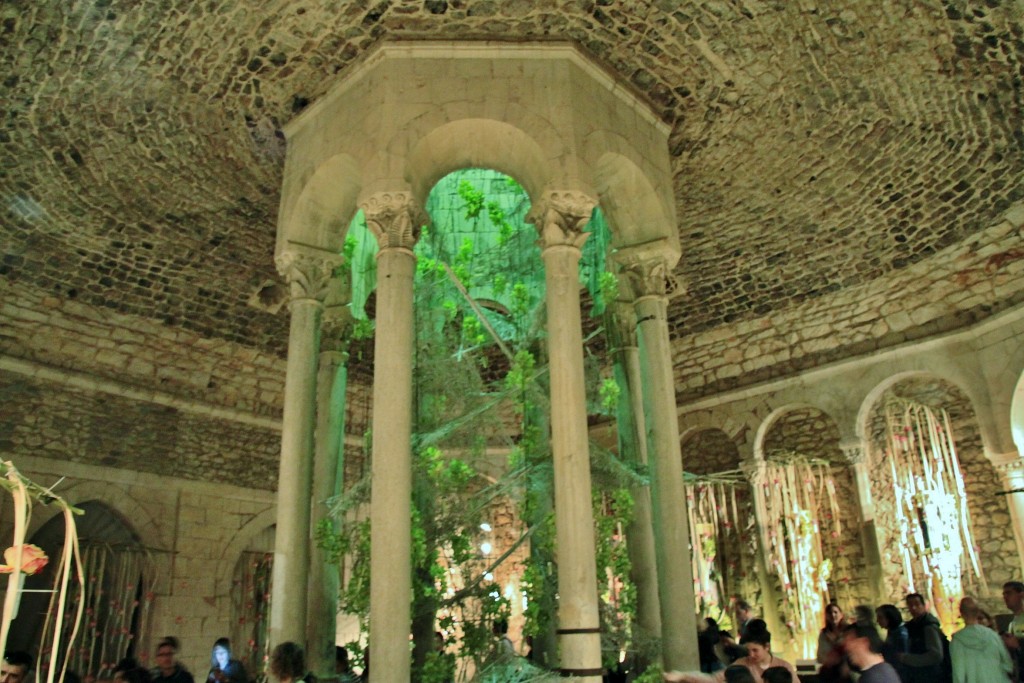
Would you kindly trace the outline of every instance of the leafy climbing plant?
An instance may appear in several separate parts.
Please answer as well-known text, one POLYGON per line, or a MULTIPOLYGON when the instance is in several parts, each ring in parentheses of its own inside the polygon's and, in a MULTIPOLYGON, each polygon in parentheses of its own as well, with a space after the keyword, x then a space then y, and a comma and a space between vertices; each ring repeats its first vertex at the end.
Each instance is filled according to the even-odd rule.
MULTIPOLYGON (((535 230, 524 222, 530 203, 521 185, 497 173, 477 170, 452 174, 438 184, 427 203, 432 224, 423 227, 416 250, 413 463, 413 677, 424 683, 450 681, 455 677, 453 651, 475 660, 477 671, 494 671, 492 624, 509 617, 513 606, 495 577, 516 571, 523 594, 524 634, 534 638, 535 649, 553 654, 557 588, 547 373, 544 337, 544 278, 535 230), (508 546, 500 556, 482 550, 481 524, 489 524, 491 511, 503 505, 515 508, 519 521, 504 533, 508 546), (508 452, 500 477, 482 472, 494 471, 494 451, 508 452), (531 555, 524 567, 508 567, 527 552, 531 555), (442 652, 434 639, 439 630, 447 642, 442 652)), ((606 470, 600 481, 613 484, 595 495, 600 585, 605 587, 602 606, 606 645, 610 659, 628 647, 629 622, 634 601, 622 533, 633 506, 624 484, 634 473, 625 471, 612 454, 602 451, 594 466, 606 470)), ((348 556, 349 576, 340 599, 341 610, 359 615, 364 631, 368 616, 370 528, 363 512, 370 486, 364 481, 351 486, 335 506, 339 532, 329 523, 317 528, 317 542, 336 561, 348 556)), ((606 227, 588 241, 581 276, 598 310, 617 293, 617 279, 606 271, 604 258, 610 241, 606 227)), ((360 242, 368 237, 354 228, 344 246, 345 257, 353 262, 353 293, 360 292, 359 305, 368 300, 374 247, 360 242)), ((606 378, 591 387, 589 404, 612 416, 619 399, 619 384, 606 378)), ((361 337, 372 333, 372 323, 355 312, 355 329, 361 337)))

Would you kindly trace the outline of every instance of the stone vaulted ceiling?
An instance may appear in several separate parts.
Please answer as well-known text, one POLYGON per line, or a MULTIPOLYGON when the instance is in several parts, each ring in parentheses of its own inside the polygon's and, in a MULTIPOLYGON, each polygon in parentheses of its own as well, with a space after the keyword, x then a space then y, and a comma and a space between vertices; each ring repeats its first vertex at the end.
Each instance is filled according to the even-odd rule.
MULTIPOLYGON (((689 290, 671 304, 674 340, 758 320, 777 326, 776 314, 827 299, 826 312, 845 308, 844 292, 892 291, 901 273, 947 270, 951 248, 968 255, 995 242, 984 234, 1024 197, 1024 128, 1021 85, 1024 56, 1024 3, 1018 1, 804 0, 434 0, 332 1, 152 0, 37 0, 0 6, 0 201, 2 205, 0 281, 33 287, 61 300, 75 300, 282 355, 287 337, 287 312, 272 314, 246 304, 261 284, 277 278, 272 259, 285 144, 280 127, 336 84, 343 72, 380 41, 422 39, 571 40, 646 97, 673 128, 670 143, 683 256, 677 270, 689 290)), ((961 305, 896 327, 891 322, 833 344, 824 359, 857 352, 979 319, 1024 299, 1024 283, 1019 275, 961 305)), ((1022 260, 1019 229, 991 251, 980 276, 963 276, 966 289, 1022 260)), ((711 387, 717 380, 681 363, 680 382, 691 372, 711 387)))

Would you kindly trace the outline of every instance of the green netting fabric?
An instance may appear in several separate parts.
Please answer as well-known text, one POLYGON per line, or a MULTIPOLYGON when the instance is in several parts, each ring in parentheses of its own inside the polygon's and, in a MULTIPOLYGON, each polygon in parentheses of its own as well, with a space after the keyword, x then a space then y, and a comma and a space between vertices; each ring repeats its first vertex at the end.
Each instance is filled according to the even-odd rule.
MULTIPOLYGON (((423 233, 416 249, 418 258, 432 260, 428 265, 446 264, 452 267, 454 276, 465 286, 468 296, 479 302, 492 324, 503 335, 511 333, 505 314, 516 309, 532 310, 543 299, 544 283, 543 267, 535 229, 525 221, 531 203, 524 189, 513 179, 496 171, 484 169, 464 169, 442 178, 429 195, 426 208, 432 223, 423 233)), ((351 307, 354 318, 366 319, 365 305, 375 286, 377 242, 366 226, 365 218, 360 210, 351 221, 345 247, 345 261, 351 275, 351 307)), ((611 233, 600 208, 596 206, 586 230, 591 234, 584 245, 580 265, 580 278, 594 301, 593 315, 601 314, 614 280, 607 271, 607 258, 611 242, 611 233)))

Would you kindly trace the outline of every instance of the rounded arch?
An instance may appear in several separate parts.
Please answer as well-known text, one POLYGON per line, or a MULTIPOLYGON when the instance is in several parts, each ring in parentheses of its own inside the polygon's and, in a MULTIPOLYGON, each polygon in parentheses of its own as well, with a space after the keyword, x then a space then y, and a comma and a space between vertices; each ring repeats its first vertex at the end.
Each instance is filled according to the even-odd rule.
MULTIPOLYGON (((943 373, 915 370, 893 374, 869 391, 857 423, 870 457, 872 495, 881 509, 891 510, 893 514, 876 516, 882 547, 895 549, 901 534, 895 516, 899 514, 913 526, 941 523, 944 529, 952 524, 963 531, 966 547, 973 547, 985 576, 998 585, 1019 568, 1019 556, 1006 550, 1015 544, 1007 496, 999 494, 1006 488, 986 446, 977 402, 964 385, 943 373), (948 501, 932 507, 919 501, 948 501), (935 465, 934 453, 948 453, 935 465), (955 523, 942 517, 945 511, 951 511, 955 523), (969 540, 977 532, 985 542, 981 543, 969 540), (924 474, 930 466, 942 476, 924 474), (952 502, 965 506, 961 515, 952 502), (940 428, 930 427, 934 416, 940 428)), ((907 579, 896 550, 883 557, 883 571, 889 592, 894 594, 907 579)), ((972 592, 970 560, 961 554, 961 571, 964 577, 963 592, 972 592)), ((915 562, 909 564, 914 582, 928 574, 930 569, 915 562)), ((956 548, 951 544, 943 544, 942 553, 956 548)), ((917 557, 923 549, 918 545, 910 555, 917 557)), ((924 544, 932 543, 925 535, 924 544)))
MULTIPOLYGON (((288 216, 282 216, 280 235, 285 241, 337 253, 341 252, 348 227, 357 207, 357 202, 362 186, 362 176, 358 162, 348 154, 336 154, 321 163, 304 183, 297 199, 288 216)), ((277 247, 278 254, 286 249, 287 245, 280 240, 277 247)))
POLYGON ((1010 405, 1010 425, 1012 440, 1017 449, 1018 454, 1024 454, 1024 372, 1022 372, 1017 382, 1012 395, 1010 405))
MULTIPOLYGON (((946 383, 954 387, 965 396, 971 405, 971 409, 977 414, 977 402, 968 388, 946 376, 922 370, 911 370, 892 374, 877 384, 867 392, 858 411, 856 423, 856 431, 858 438, 865 444, 871 437, 871 422, 873 412, 877 404, 884 394, 898 384, 907 380, 931 377, 946 383)), ((981 437, 986 448, 988 443, 984 429, 982 429, 981 437)))
POLYGON ((774 409, 762 420, 757 429, 753 446, 753 454, 755 462, 764 462, 766 458, 764 445, 766 438, 772 427, 788 413, 806 410, 816 410, 828 416, 828 413, 809 403, 795 402, 785 404, 774 409))
POLYGON ((540 144, 525 132, 513 125, 492 119, 468 118, 444 124, 432 130, 416 142, 408 156, 405 175, 415 197, 426 197, 432 187, 447 174, 463 168, 490 168, 510 176, 522 185, 531 199, 536 200, 552 178, 552 169, 540 144))
POLYGON ((786 411, 776 415, 771 424, 765 429, 760 442, 760 451, 765 460, 771 460, 774 454, 797 455, 818 460, 823 460, 834 465, 845 465, 846 461, 842 453, 840 427, 833 415, 817 406, 804 405, 799 407, 790 406, 786 411))
MULTIPOLYGON (((638 165, 621 153, 607 152, 599 158, 593 168, 595 188, 602 207, 609 219, 613 236, 613 245, 617 248, 661 242, 666 255, 673 264, 679 258, 681 251, 673 210, 663 202, 651 180, 638 165)), ((608 139, 617 137, 604 134, 601 138, 602 143, 608 139)))
MULTIPOLYGON (((100 674, 105 667, 109 671, 111 663, 127 656, 135 656, 148 626, 146 618, 152 603, 152 594, 160 559, 141 543, 140 536, 132 521, 105 499, 77 499, 73 504, 82 513, 74 516, 79 546, 77 551, 88 578, 89 589, 84 591, 73 572, 64 609, 64 618, 73 618, 79 602, 83 603, 95 631, 91 646, 78 649, 71 655, 70 668, 85 673, 100 674), (118 633, 129 636, 125 640, 118 633), (100 656, 105 651, 106 660, 100 656)), ((34 652, 43 639, 52 590, 60 590, 55 560, 64 549, 67 530, 65 515, 58 511, 31 532, 26 540, 42 549, 52 561, 41 573, 26 577, 19 613, 13 622, 8 648, 34 652)))
POLYGON ((218 568, 216 576, 217 588, 215 595, 220 596, 227 596, 230 591, 230 586, 234 569, 240 556, 257 536, 276 524, 277 511, 274 506, 256 515, 237 531, 228 543, 224 545, 218 561, 218 568))
MULTIPOLYGON (((173 545, 170 525, 162 529, 153 516, 129 491, 106 482, 83 481, 73 483, 66 488, 62 488, 59 493, 72 507, 80 507, 88 503, 99 503, 105 507, 134 533, 139 543, 145 548, 164 550, 170 549, 173 545)), ((48 507, 34 507, 27 535, 31 537, 54 518, 62 514, 59 509, 48 507)))
POLYGON ((742 460, 740 449, 730 435, 724 429, 713 427, 699 429, 689 429, 681 439, 681 447, 684 470, 692 474, 705 475, 738 469, 742 460))

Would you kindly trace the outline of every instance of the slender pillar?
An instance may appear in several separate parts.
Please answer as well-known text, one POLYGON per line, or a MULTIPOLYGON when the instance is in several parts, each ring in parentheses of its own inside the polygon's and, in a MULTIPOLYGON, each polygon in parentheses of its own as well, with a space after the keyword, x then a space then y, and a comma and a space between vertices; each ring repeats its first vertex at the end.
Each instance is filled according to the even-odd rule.
POLYGON ((636 295, 634 305, 638 326, 638 334, 652 466, 652 502, 661 613, 663 662, 665 670, 699 669, 697 642, 696 605, 691 564, 690 539, 675 396, 674 379, 667 322, 667 303, 670 286, 674 284, 668 263, 662 258, 630 259, 624 254, 623 267, 636 295))
POLYGON ((562 674, 594 683, 599 683, 602 675, 594 532, 580 306, 578 264, 587 235, 583 231, 595 202, 579 192, 549 192, 544 198, 534 222, 540 234, 545 271, 548 336, 550 367, 551 425, 554 473, 559 602, 559 635, 562 674))
POLYGON ((309 567, 310 500, 316 394, 317 355, 319 350, 319 328, 323 297, 333 264, 330 258, 320 259, 303 254, 287 252, 278 257, 278 269, 289 283, 291 316, 282 425, 282 445, 277 498, 277 516, 271 602, 270 637, 271 645, 290 640, 305 645, 307 612, 306 592, 309 567))
POLYGON ((413 249, 419 230, 419 212, 408 192, 374 194, 362 206, 368 225, 378 240, 375 350, 372 422, 370 604, 370 668, 373 681, 410 681, 409 635, 411 624, 411 476, 412 368, 414 345, 413 284, 415 265, 413 249))
POLYGON ((345 395, 347 383, 347 354, 343 349, 347 321, 338 318, 348 310, 340 306, 326 308, 323 318, 317 387, 317 424, 315 437, 311 508, 310 552, 311 558, 308 586, 307 660, 310 670, 321 679, 334 676, 335 653, 340 576, 338 564, 330 564, 316 546, 316 532, 319 526, 326 524, 334 531, 335 525, 330 515, 330 500, 340 491, 345 415, 345 395))
POLYGON ((1016 451, 1004 454, 994 455, 987 454, 999 474, 1006 497, 1018 551, 1018 557, 1016 565, 1019 570, 1024 566, 1024 461, 1016 451))
MULTIPOLYGON (((615 303, 611 330, 617 346, 612 351, 619 360, 624 376, 622 380, 627 390, 624 409, 630 419, 619 419, 620 449, 625 457, 644 468, 648 466, 648 454, 642 392, 641 367, 636 331, 636 320, 632 304, 615 303)), ((637 590, 637 624, 648 637, 661 638, 661 621, 658 591, 656 554, 654 541, 650 486, 633 486, 630 491, 634 501, 634 515, 626 530, 627 546, 631 564, 631 578, 637 590)))
POLYGON ((862 524, 860 532, 862 547, 864 551, 872 600, 874 604, 881 604, 888 599, 888 593, 885 587, 881 545, 876 527, 874 503, 870 485, 870 472, 865 449, 861 443, 841 444, 842 451, 853 472, 856 492, 860 507, 862 524))

